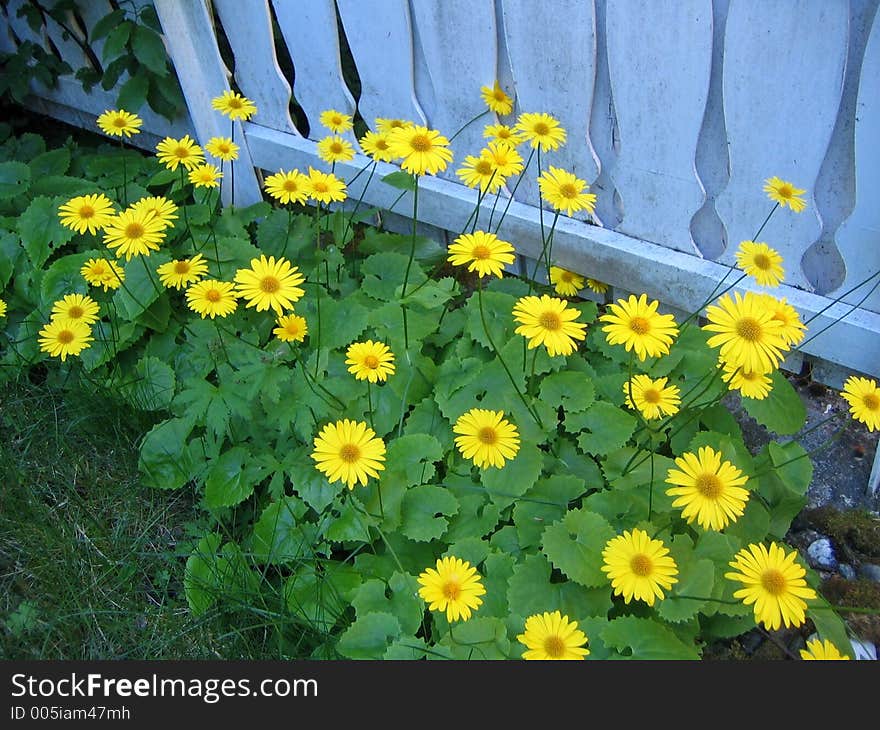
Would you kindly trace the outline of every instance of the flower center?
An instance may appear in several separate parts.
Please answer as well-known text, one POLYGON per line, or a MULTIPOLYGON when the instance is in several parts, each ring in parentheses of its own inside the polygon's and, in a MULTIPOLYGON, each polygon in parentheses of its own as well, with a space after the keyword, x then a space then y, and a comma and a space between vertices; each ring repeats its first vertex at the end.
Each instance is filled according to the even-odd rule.
POLYGON ((870 393, 863 396, 863 403, 865 407, 869 410, 873 411, 877 411, 880 407, 880 397, 873 393, 870 393))
POLYGON ((657 389, 653 388, 648 388, 643 391, 643 399, 647 402, 651 404, 656 404, 660 402, 661 398, 660 393, 657 389))
POLYGON ((262 278, 260 282, 260 287, 263 292, 272 294, 280 289, 280 283, 278 279, 270 275, 262 278))
POLYGON ((697 476, 695 480, 695 487, 701 495, 708 499, 715 499, 719 497, 722 490, 722 485, 721 481, 717 475, 712 473, 704 473, 697 476))
POLYGON ((757 380, 759 376, 759 374, 755 372, 747 371, 740 370, 740 376, 744 381, 751 382, 757 380))
POLYGON ((764 253, 758 253, 754 255, 753 260, 754 265, 758 268, 765 271, 771 268, 771 262, 769 257, 764 253))
POLYGON ((339 453, 339 456, 341 460, 347 463, 352 463, 356 462, 360 459, 361 453, 357 445, 352 443, 347 443, 342 446, 339 453))
POLYGON ((68 311, 68 316, 72 319, 78 319, 82 317, 84 313, 83 308, 77 305, 73 305, 68 311))
POLYGON ((213 288, 208 290, 205 294, 205 298, 210 302, 219 302, 222 296, 219 290, 213 288))
POLYGON ((217 148, 220 153, 226 155, 231 152, 231 147, 225 143, 220 143, 217 148))
POLYGON ((425 135, 415 135, 410 141, 410 145, 413 150, 417 152, 427 152, 432 148, 432 144, 429 138, 425 135))
POLYGON ((339 154, 343 152, 343 147, 339 142, 335 142, 330 145, 330 151, 334 154, 339 154))
POLYGON ((364 365, 370 369, 374 369, 378 368, 379 364, 379 359, 374 355, 369 353, 364 359, 364 365))
POLYGON ((383 151, 388 151, 388 143, 383 137, 375 141, 375 146, 378 150, 383 151))
POLYGON ((333 116, 331 119, 331 124, 335 127, 341 126, 342 124, 342 119, 338 116, 333 116))
POLYGON ((561 657, 565 654, 566 647, 562 639, 557 635, 551 635, 546 638, 544 642, 544 650, 548 657, 555 658, 553 659, 561 657))
POLYGON ((543 122, 539 122, 534 125, 533 130, 534 134, 540 136, 544 136, 548 134, 550 130, 548 125, 543 122))
POLYGON ((95 212, 94 208, 89 205, 84 205, 80 208, 79 215, 82 219, 88 219, 94 216, 95 212))
POLYGON ((287 192, 296 192, 298 188, 296 181, 288 178, 284 181, 283 185, 283 189, 287 192))
POLYGON ((127 238, 132 239, 138 239, 144 236, 145 231, 142 224, 134 222, 127 225, 125 230, 125 234, 127 238))
POLYGON ((444 597, 451 601, 458 600, 461 594, 461 587, 457 581, 450 579, 444 583, 442 590, 444 597))
POLYGON ((325 182, 321 181, 314 181, 313 184, 313 189, 317 192, 321 193, 325 193, 329 190, 328 186, 325 182))
POLYGON ((493 96, 496 101, 501 102, 506 101, 506 95, 504 91, 500 89, 493 90, 493 96))
POLYGON ((785 198, 789 198, 793 196, 793 190, 791 186, 787 184, 783 184, 778 187, 777 194, 778 192, 779 196, 785 198))
POLYGON ((563 271, 560 275, 560 280, 565 283, 571 283, 573 278, 571 272, 567 271, 563 271))
POLYGON ((475 167, 475 171, 481 175, 485 176, 490 175, 493 171, 491 162, 486 160, 480 160, 475 167))
POLYGON ((651 328, 648 320, 639 316, 631 318, 629 325, 631 331, 638 335, 645 335, 649 333, 651 328))
POLYGON ((539 323, 544 329, 554 331, 560 329, 562 325, 561 319, 557 313, 553 311, 545 311, 538 318, 539 323))
POLYGON ((237 98, 233 97, 228 100, 228 105, 230 109, 242 109, 242 102, 237 98))
POLYGON ((565 183, 560 186, 559 191, 561 196, 567 199, 573 199, 578 196, 578 192, 576 188, 573 184, 569 183, 565 183))
POLYGON ((95 264, 92 268, 92 275, 100 277, 105 275, 108 272, 102 264, 95 264))
POLYGON ((761 340, 762 330, 761 323, 751 317, 743 317, 737 321, 735 329, 737 334, 743 339, 752 342, 761 340))
POLYGON ((780 571, 773 569, 766 569, 761 576, 761 585, 766 591, 772 595, 778 595, 784 593, 786 588, 786 580, 780 571))
POLYGON ((190 152, 189 148, 182 146, 178 146, 174 151, 174 156, 182 160, 186 159, 190 156, 190 152))
POLYGON ((71 330, 64 329, 59 332, 57 336, 58 342, 62 344, 68 344, 72 342, 75 338, 74 334, 71 330))
POLYGON ((190 263, 186 261, 179 261, 175 263, 174 270, 175 274, 188 274, 190 271, 190 263))
POLYGON ((630 568, 635 575, 642 577, 650 575, 653 568, 653 563, 647 555, 639 553, 633 556, 630 561, 630 568))
POLYGON ((388 122, 388 126, 391 128, 403 128, 405 125, 405 121, 395 119, 388 122))
POLYGON ((482 443, 488 445, 494 445, 498 440, 498 436, 496 430, 492 427, 487 426, 480 429, 477 435, 478 440, 482 443))
POLYGON ((510 139, 512 135, 512 131, 508 129, 504 128, 498 130, 497 135, 497 139, 510 139))
POLYGON ((491 254, 490 250, 487 246, 483 244, 479 244, 473 248, 472 253, 472 258, 482 260, 490 258, 491 254))
POLYGON ((121 129, 126 127, 127 123, 125 119, 121 117, 117 117, 112 122, 114 127, 121 129))

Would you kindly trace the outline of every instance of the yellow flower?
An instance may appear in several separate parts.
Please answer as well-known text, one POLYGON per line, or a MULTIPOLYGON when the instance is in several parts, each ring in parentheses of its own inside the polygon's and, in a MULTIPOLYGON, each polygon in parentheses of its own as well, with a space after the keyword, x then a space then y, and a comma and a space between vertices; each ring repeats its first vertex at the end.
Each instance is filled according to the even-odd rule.
POLYGON ((584 277, 574 272, 555 266, 551 266, 550 271, 550 281, 554 286, 556 293, 565 296, 576 296, 584 285, 584 277))
POLYGON ((327 163, 342 162, 351 160, 354 156, 354 148, 348 141, 338 136, 328 136, 321 140, 317 145, 317 152, 319 157, 327 163))
POLYGON ((520 325, 514 332, 523 336, 528 340, 527 346, 529 350, 544 344, 550 356, 568 355, 575 351, 577 347, 575 340, 583 340, 586 336, 585 332, 587 325, 573 321, 581 315, 578 310, 567 307, 567 301, 545 295, 540 297, 530 295, 519 299, 516 303, 513 312, 514 318, 520 325))
POLYGON ((765 243, 743 240, 735 255, 737 262, 746 274, 754 278, 759 285, 773 287, 778 286, 784 279, 783 259, 780 254, 765 243))
POLYGON ((772 391, 772 382, 769 376, 765 374, 746 371, 741 367, 720 360, 723 369, 722 380, 727 383, 729 390, 738 390, 742 397, 751 398, 757 400, 762 400, 772 391))
POLYGON ((367 380, 371 383, 385 382, 388 376, 395 372, 394 355, 388 346, 384 343, 369 341, 352 343, 347 350, 345 364, 349 366, 348 371, 354 375, 357 380, 367 380))
POLYGON ((74 197, 59 207, 59 217, 61 224, 82 234, 87 231, 92 234, 104 228, 112 219, 115 213, 112 201, 102 193, 74 197))
POLYGON ((167 226, 152 213, 144 213, 129 208, 111 219, 105 228, 104 235, 104 244, 112 250, 117 249, 115 253, 117 257, 125 256, 127 261, 134 256, 140 255, 149 256, 151 252, 159 250, 159 245, 165 237, 164 231, 167 226))
POLYGON ((816 599, 816 592, 808 587, 804 577, 807 571, 796 562, 797 550, 786 554, 784 548, 771 541, 769 549, 762 544, 752 544, 740 550, 729 564, 736 572, 725 573, 725 578, 742 583, 744 587, 733 594, 735 598, 742 599, 745 605, 754 605, 755 623, 762 623, 766 629, 777 630, 781 625, 797 627, 804 623, 807 605, 804 599, 816 599))
POLYGON ((627 300, 621 299, 614 303, 608 305, 609 312, 599 317, 600 320, 610 323, 602 327, 609 345, 624 344, 626 351, 633 350, 641 362, 649 356, 656 357, 668 353, 673 340, 679 333, 672 314, 659 314, 657 310, 659 305, 658 301, 647 302, 647 296, 643 292, 637 300, 634 295, 630 295, 627 300))
POLYGON ((375 118, 375 124, 379 133, 388 135, 395 129, 402 129, 415 126, 412 122, 400 119, 384 118, 375 118))
POLYGON ((379 471, 384 470, 386 448, 384 443, 366 423, 344 419, 335 423, 325 425, 319 435, 314 440, 314 449, 310 457, 316 462, 316 468, 327 476, 331 484, 341 479, 352 491, 356 482, 366 486, 369 477, 379 478, 379 471))
POLYGON ((359 141, 361 147, 366 154, 376 161, 389 162, 393 161, 393 156, 390 151, 388 137, 387 133, 376 133, 369 130, 359 141))
POLYGON ((102 131, 108 135, 121 137, 123 136, 130 137, 134 134, 140 133, 139 127, 143 124, 143 120, 136 115, 121 109, 119 110, 107 110, 97 118, 97 124, 102 131))
POLYGON ((646 420, 660 419, 664 416, 673 415, 679 411, 680 400, 679 389, 677 385, 666 385, 667 381, 665 377, 653 380, 648 376, 643 374, 638 374, 624 384, 623 389, 627 406, 639 410, 646 420))
POLYGON ((457 266, 467 265, 469 272, 476 271, 480 277, 492 275, 502 278, 504 266, 511 264, 515 261, 514 248, 509 242, 498 239, 495 234, 483 231, 476 231, 471 234, 465 233, 456 238, 454 243, 449 246, 449 262, 457 266))
POLYGON ((491 160, 497 175, 501 176, 505 178, 521 173, 524 167, 523 160, 520 154, 510 142, 498 141, 491 141, 486 148, 482 151, 481 155, 491 160))
POLYGON ((302 342, 308 333, 307 323, 303 317, 293 314, 282 316, 277 319, 277 327, 273 329, 273 334, 280 340, 286 342, 295 341, 302 342))
POLYGON ((500 124, 486 125, 483 132, 483 137, 497 141, 507 143, 513 146, 517 145, 523 141, 520 134, 508 125, 500 124))
POLYGON ((347 198, 346 186, 344 182, 331 173, 324 173, 310 167, 308 176, 304 181, 304 186, 309 197, 315 200, 326 204, 343 201, 347 198))
POLYGON ((566 170, 551 166, 538 178, 538 182, 542 197, 557 210, 566 213, 569 217, 574 211, 585 210, 591 214, 595 211, 596 194, 583 192, 587 186, 585 182, 566 170))
POLYGON ((818 638, 806 642, 806 648, 800 650, 800 655, 802 660, 852 660, 849 656, 841 653, 833 643, 826 639, 822 640, 818 638))
POLYGON ((516 426, 505 419, 503 411, 496 411, 474 408, 459 417, 453 427, 453 432, 460 435, 455 437, 455 442, 464 458, 472 460, 475 465, 483 469, 493 466, 500 469, 505 465, 505 459, 514 459, 520 447, 520 439, 516 426))
POLYGON ((517 636, 518 641, 528 647, 521 656, 526 660, 583 660, 590 652, 586 645, 588 640, 584 632, 578 629, 578 622, 569 620, 568 615, 562 616, 559 610, 529 616, 525 621, 525 631, 517 636))
POLYGON ((204 162, 204 156, 201 147, 187 135, 178 141, 168 136, 157 144, 157 157, 169 170, 176 170, 180 164, 189 171, 204 162))
POLYGON ((480 90, 483 101, 491 111, 503 116, 509 114, 513 108, 513 101, 500 86, 497 80, 495 80, 493 87, 483 86, 480 90))
POLYGON ((469 562, 453 556, 437 559, 435 568, 428 568, 419 575, 418 582, 422 587, 418 590, 420 597, 428 603, 429 610, 445 611, 447 619, 450 623, 459 620, 469 620, 473 611, 478 609, 483 602, 480 596, 485 595, 486 591, 481 581, 481 576, 469 562))
POLYGON ((212 108, 219 111, 225 116, 233 120, 247 120, 258 111, 253 101, 237 93, 230 90, 226 90, 219 96, 212 99, 212 108))
POLYGON ((773 319, 779 321, 782 325, 780 334, 785 342, 789 345, 798 345, 803 339, 807 328, 801 321, 799 313, 784 298, 778 298, 768 294, 762 294, 761 300, 765 307, 771 314, 773 319))
POLYGON ((282 203, 304 203, 308 197, 308 177, 297 170, 286 172, 282 169, 277 173, 268 176, 265 180, 265 188, 268 194, 282 203))
POLYGON ((595 292, 599 294, 605 294, 609 288, 607 284, 598 280, 591 278, 587 278, 586 281, 588 288, 595 292))
POLYGON ((504 176, 500 174, 490 158, 484 155, 479 156, 467 155, 461 168, 455 172, 465 185, 471 188, 479 188, 483 193, 490 192, 496 192, 505 182, 504 176))
POLYGON ((166 227, 171 226, 173 221, 177 219, 176 213, 178 209, 175 203, 162 196, 151 196, 142 198, 131 205, 130 209, 136 213, 145 215, 150 213, 166 227))
POLYGON ((231 138, 219 137, 212 137, 205 146, 205 150, 214 157, 224 161, 235 161, 238 157, 239 146, 233 142, 231 138))
POLYGON ((2 300, 0 300, 0 317, 4 317, 6 316, 7 308, 7 304, 2 300))
POLYGON ((338 134, 352 129, 353 125, 352 116, 347 114, 342 113, 332 109, 324 110, 320 115, 319 120, 322 125, 331 131, 338 134))
POLYGON ((186 292, 187 305, 193 311, 199 314, 203 318, 210 316, 213 320, 216 316, 225 317, 234 312, 238 306, 232 283, 215 280, 202 280, 190 286, 186 292))
POLYGON ((209 164, 202 164, 192 168, 189 172, 188 179, 195 187, 200 187, 215 188, 219 186, 219 180, 223 175, 216 166, 209 164))
POLYGON ((515 129, 533 148, 537 148, 543 151, 556 149, 566 141, 566 131, 554 117, 545 113, 524 113, 519 116, 515 129))
POLYGON ((774 176, 766 179, 763 189, 768 195, 770 199, 776 202, 782 207, 788 206, 793 212, 802 212, 806 207, 806 203, 801 196, 806 192, 806 190, 796 188, 789 182, 783 180, 778 177, 774 176))
POLYGON ((437 131, 423 126, 413 125, 408 127, 396 128, 389 133, 389 148, 394 158, 402 158, 401 165, 402 169, 417 175, 434 174, 445 169, 454 156, 448 146, 450 142, 437 131))
POLYGON ((863 377, 853 375, 846 380, 841 395, 849 404, 851 414, 856 420, 866 424, 870 432, 880 429, 880 393, 876 381, 863 377))
POLYGON ((627 530, 607 542, 602 552, 603 564, 599 569, 607 574, 612 586, 614 595, 622 595, 625 603, 629 604, 633 598, 644 601, 650 606, 654 605, 655 599, 664 600, 663 588, 667 590, 677 581, 678 567, 661 540, 650 538, 647 532, 635 527, 631 532, 627 530))
POLYGON ((102 258, 97 259, 91 258, 80 268, 80 273, 86 281, 88 283, 93 286, 101 286, 105 292, 109 289, 118 289, 124 281, 125 277, 124 269, 118 266, 114 261, 102 258))
POLYGON ((283 314, 285 309, 292 309, 294 304, 306 293, 298 285, 304 282, 304 278, 296 266, 292 266, 285 258, 279 257, 276 262, 274 255, 267 258, 261 254, 259 258, 250 259, 251 269, 238 269, 235 275, 236 294, 247 301, 246 307, 255 307, 257 311, 267 310, 271 307, 279 316, 283 314))
POLYGON ((75 294, 68 294, 53 304, 51 315, 53 321, 78 321, 90 326, 99 319, 99 305, 87 295, 75 294))
POLYGON ((60 357, 61 361, 65 361, 68 355, 79 355, 83 349, 90 347, 90 343, 93 339, 90 327, 81 320, 72 320, 68 319, 62 320, 54 319, 39 331, 39 339, 40 351, 45 352, 54 357, 60 357))
POLYGON ((721 462, 722 454, 706 446, 698 448, 698 455, 688 452, 675 459, 676 469, 668 469, 666 482, 674 486, 666 490, 666 495, 677 497, 672 503, 673 507, 683 507, 682 516, 690 525, 694 520, 705 530, 721 530, 742 516, 750 493, 742 487, 749 479, 736 467, 728 461, 721 462))
POLYGON ((166 288, 184 289, 191 284, 196 282, 208 273, 208 266, 201 253, 197 253, 192 258, 179 260, 176 259, 161 265, 157 269, 160 281, 166 288))

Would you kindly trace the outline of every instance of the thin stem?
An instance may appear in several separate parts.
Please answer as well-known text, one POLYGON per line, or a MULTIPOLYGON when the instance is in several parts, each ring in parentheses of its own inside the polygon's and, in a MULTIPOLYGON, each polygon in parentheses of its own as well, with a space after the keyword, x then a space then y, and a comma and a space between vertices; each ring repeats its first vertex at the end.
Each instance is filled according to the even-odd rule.
MULTIPOLYGON (((230 208, 234 208, 235 187, 234 180, 234 161, 230 161, 230 208)), ((231 140, 234 144, 235 124, 234 119, 230 119, 231 132, 230 137, 231 140)))
POLYGON ((371 428, 375 430, 373 415, 372 392, 371 383, 369 379, 367 379, 368 410, 369 416, 369 420, 371 428))
POLYGON ((799 350, 806 344, 817 337, 838 322, 842 320, 858 308, 874 291, 880 284, 880 280, 878 280, 871 288, 855 305, 851 305, 851 309, 845 314, 838 319, 832 322, 800 343, 796 349, 799 350))
POLYGON ((493 232, 497 235, 500 228, 511 204, 515 198, 515 194, 524 176, 535 153, 535 148, 532 148, 523 169, 520 173, 504 209, 493 232))
POLYGON ((471 124, 476 121, 490 112, 491 111, 487 109, 479 114, 468 121, 453 134, 449 139, 450 144, 465 128, 467 128, 471 124))
POLYGON ((225 344, 219 324, 215 318, 212 318, 212 322, 213 322, 217 331, 219 341, 225 357, 227 362, 230 366, 232 365, 229 356, 228 351, 225 344))

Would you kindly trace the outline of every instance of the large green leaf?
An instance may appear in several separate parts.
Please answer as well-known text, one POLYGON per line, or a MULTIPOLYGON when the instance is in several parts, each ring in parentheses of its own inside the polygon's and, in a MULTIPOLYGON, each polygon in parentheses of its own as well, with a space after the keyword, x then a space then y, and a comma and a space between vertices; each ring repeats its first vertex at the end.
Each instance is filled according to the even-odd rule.
POLYGON ((459 509, 458 500, 447 490, 436 485, 424 484, 407 490, 404 496, 401 513, 402 521, 401 532, 409 538, 418 541, 429 541, 440 537, 445 531, 449 523, 446 517, 456 514, 459 509))
POLYGON ((132 51, 139 62, 145 66, 153 73, 163 77, 168 74, 168 54, 161 37, 154 31, 144 25, 137 25, 132 31, 130 41, 132 51))
POLYGON ((166 363, 155 357, 144 357, 139 360, 134 369, 131 381, 126 384, 125 393, 127 399, 134 407, 142 410, 153 411, 161 410, 169 407, 175 391, 175 374, 173 369, 166 363))
POLYGON ((138 464, 145 486, 163 489, 178 489, 196 476, 197 464, 193 458, 193 450, 187 447, 186 441, 193 428, 192 420, 180 418, 172 418, 157 424, 147 433, 141 445, 138 464))
POLYGON ((57 176, 64 175, 67 171, 69 167, 71 159, 70 149, 64 147, 50 150, 37 156, 29 163, 32 179, 38 179, 47 176, 57 176))
POLYGON ((322 631, 329 631, 340 617, 344 614, 361 583, 362 579, 359 571, 351 565, 335 561, 323 561, 319 563, 303 562, 284 584, 284 598, 289 611, 322 631))
POLYGON ((368 614, 358 618, 340 637, 336 647, 338 652, 349 659, 360 660, 381 659, 391 643, 401 636, 401 627, 397 618, 390 613, 380 612, 368 614))
POLYGON ((263 511, 253 529, 253 551, 255 559, 261 562, 272 564, 284 564, 314 557, 317 528, 314 523, 303 519, 307 511, 307 506, 296 496, 286 496, 278 501, 269 504, 263 511))
POLYGON ((772 383, 772 389, 765 399, 741 398, 742 406, 746 412, 767 429, 780 435, 791 435, 797 433, 804 425, 806 421, 806 409, 804 401, 781 371, 777 370, 770 375, 772 383))
POLYGON ((53 250, 70 241, 74 234, 73 230, 62 225, 58 217, 57 205, 53 199, 46 197, 37 197, 31 201, 28 207, 21 215, 18 222, 18 232, 23 245, 35 267, 41 268, 51 254, 53 250))
POLYGON ((543 466, 543 452, 531 443, 521 443, 519 450, 512 460, 506 461, 502 468, 488 467, 481 471, 481 481, 493 502, 502 509, 516 501, 518 497, 522 496, 535 484, 541 473, 543 466))
POLYGON ((372 579, 363 582, 351 600, 351 604, 355 607, 359 619, 373 613, 388 613, 394 615, 398 620, 403 633, 413 635, 419 630, 424 616, 425 604, 418 594, 419 586, 417 579, 413 576, 396 571, 387 582, 382 580, 372 579))
POLYGON ((210 466, 205 483, 205 499, 209 508, 229 507, 240 503, 251 495, 255 487, 266 475, 266 465, 260 460, 254 458, 245 446, 234 446, 223 454, 210 466))
POLYGON ((10 161, 0 162, 0 200, 9 199, 25 193, 28 189, 29 183, 31 179, 31 170, 24 162, 10 161))
POLYGON ((566 429, 578 428, 583 430, 578 437, 578 445, 581 451, 595 455, 605 455, 625 445, 638 423, 637 419, 620 408, 604 401, 597 401, 585 412, 566 416, 566 429))
POLYGON ((638 618, 634 616, 625 616, 613 619, 601 634, 601 638, 607 646, 617 649, 622 656, 639 660, 699 660, 700 656, 695 646, 686 644, 672 631, 662 624, 648 618, 638 618))
POLYGON ((217 596, 217 588, 219 580, 219 572, 217 564, 217 552, 222 541, 221 535, 214 533, 210 533, 201 539, 196 547, 187 559, 184 574, 184 586, 186 598, 191 611, 197 616, 202 614, 215 603, 217 596))
POLYGON ((161 285, 158 281, 157 268, 171 259, 166 252, 156 252, 147 257, 137 256, 126 262, 124 266, 125 274, 123 284, 114 294, 114 300, 120 316, 130 320, 134 320, 144 313, 162 293, 161 285), (151 271, 146 271, 149 266, 151 271))
POLYGON ((564 573, 569 579, 587 587, 607 586, 609 578, 601 571, 602 561, 602 551, 608 541, 615 536, 615 530, 602 516, 586 509, 570 510, 561 521, 549 526, 544 530, 542 551, 549 558, 553 565, 564 573))
POLYGON ((585 410, 592 405, 595 397, 595 389, 591 380, 583 374, 570 371, 565 371, 548 375, 542 382, 540 393, 541 399, 551 406, 557 407, 562 406, 567 413, 585 410))

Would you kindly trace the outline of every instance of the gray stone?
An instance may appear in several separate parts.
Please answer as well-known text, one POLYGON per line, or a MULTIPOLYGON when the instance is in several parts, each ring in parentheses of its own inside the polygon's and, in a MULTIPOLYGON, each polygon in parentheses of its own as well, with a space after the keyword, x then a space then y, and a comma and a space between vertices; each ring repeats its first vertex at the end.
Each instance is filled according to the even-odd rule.
POLYGON ((853 658, 857 660, 877 660, 877 653, 876 646, 870 642, 853 638, 851 642, 855 655, 853 658))
POLYGON ((838 571, 843 578, 847 580, 855 580, 857 576, 856 570, 850 565, 846 563, 840 563, 838 567, 838 571))
POLYGON ((826 538, 821 538, 811 543, 807 549, 810 565, 815 568, 827 570, 837 570, 838 564, 830 539, 826 538))
POLYGON ((859 575, 864 578, 877 582, 880 582, 880 565, 865 563, 859 567, 859 575))

